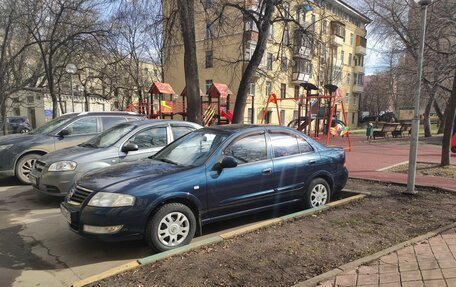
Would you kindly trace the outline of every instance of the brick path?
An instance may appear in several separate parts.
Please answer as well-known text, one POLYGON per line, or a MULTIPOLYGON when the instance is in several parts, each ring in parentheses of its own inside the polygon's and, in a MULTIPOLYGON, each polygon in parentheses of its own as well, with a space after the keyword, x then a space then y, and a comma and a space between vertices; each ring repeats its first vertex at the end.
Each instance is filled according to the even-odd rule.
POLYGON ((334 278, 319 285, 323 287, 349 287, 347 286, 359 287, 456 287, 456 227, 430 239, 402 249, 384 256, 368 265, 360 266, 356 269, 339 275, 334 278))

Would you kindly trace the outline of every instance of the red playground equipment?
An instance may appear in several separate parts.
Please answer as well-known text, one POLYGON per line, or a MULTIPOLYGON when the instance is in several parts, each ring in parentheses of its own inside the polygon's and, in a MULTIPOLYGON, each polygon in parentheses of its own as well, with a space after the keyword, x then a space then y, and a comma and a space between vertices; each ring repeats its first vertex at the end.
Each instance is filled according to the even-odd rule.
POLYGON ((207 98, 206 100, 202 100, 202 110, 203 126, 210 126, 216 124, 218 125, 231 123, 233 115, 229 109, 230 107, 230 100, 232 93, 226 85, 221 83, 213 83, 210 87, 206 92, 207 98))
POLYGON ((276 94, 270 92, 266 105, 261 122, 263 124, 265 119, 269 104, 275 104, 278 117, 279 126, 283 120, 280 115, 278 103, 282 101, 291 100, 298 101, 298 117, 288 125, 299 130, 312 137, 319 139, 321 134, 326 136, 326 145, 330 144, 330 135, 335 136, 346 136, 348 141, 348 150, 351 152, 352 148, 349 130, 346 126, 346 117, 344 103, 342 100, 342 94, 340 90, 337 86, 329 84, 324 86, 326 94, 322 95, 318 93, 312 94, 312 91, 319 91, 318 87, 310 83, 304 83, 300 85, 306 90, 305 96, 292 98, 278 98, 276 94), (339 105, 341 106, 343 121, 334 118, 337 113, 337 109, 339 105))

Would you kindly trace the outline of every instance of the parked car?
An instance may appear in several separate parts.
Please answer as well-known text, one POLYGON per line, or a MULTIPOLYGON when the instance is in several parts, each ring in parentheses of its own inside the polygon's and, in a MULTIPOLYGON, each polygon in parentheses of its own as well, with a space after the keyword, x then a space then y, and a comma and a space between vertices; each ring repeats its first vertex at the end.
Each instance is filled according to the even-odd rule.
POLYGON ((36 159, 47 153, 67 147, 79 144, 89 139, 95 135, 119 123, 131 120, 137 120, 144 119, 144 115, 126 112, 85 112, 77 113, 65 114, 26 134, 10 135, 0 137, 0 175, 5 176, 16 176, 22 183, 30 183, 29 179, 29 175, 36 159))
MULTIPOLYGON (((32 130, 30 123, 27 117, 23 116, 16 116, 12 117, 7 117, 7 124, 6 126, 8 135, 9 134, 22 133, 26 133, 32 130)), ((1 118, 0 120, 0 135, 4 134, 3 133, 3 122, 1 118)))
POLYGON ((35 190, 43 194, 57 196, 65 196, 75 180, 90 171, 113 165, 118 163, 135 161, 153 155, 166 145, 176 139, 194 130, 201 128, 201 126, 190 122, 157 120, 144 120, 142 121, 131 121, 117 125, 81 144, 50 153, 38 159, 30 175, 30 180, 35 190))
POLYGON ((61 211, 72 230, 83 236, 106 240, 145 239, 152 248, 159 251, 169 250, 189 243, 197 231, 200 235, 203 225, 221 220, 300 202, 307 207, 317 207, 327 203, 333 194, 342 190, 349 174, 345 166, 345 153, 343 149, 325 147, 298 131, 286 127, 272 126, 225 125, 217 127, 201 129, 188 134, 165 147, 150 159, 130 163, 118 164, 84 176, 75 183, 61 206, 61 211))

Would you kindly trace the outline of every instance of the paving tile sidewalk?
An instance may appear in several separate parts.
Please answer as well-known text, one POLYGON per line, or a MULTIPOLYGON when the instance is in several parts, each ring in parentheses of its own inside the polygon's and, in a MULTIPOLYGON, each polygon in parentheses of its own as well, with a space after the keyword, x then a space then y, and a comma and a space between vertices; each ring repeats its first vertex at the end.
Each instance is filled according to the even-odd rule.
POLYGON ((427 240, 421 242, 415 245, 409 246, 384 256, 379 259, 350 271, 339 275, 318 285, 322 287, 441 287, 456 287, 456 228, 453 228, 427 240))

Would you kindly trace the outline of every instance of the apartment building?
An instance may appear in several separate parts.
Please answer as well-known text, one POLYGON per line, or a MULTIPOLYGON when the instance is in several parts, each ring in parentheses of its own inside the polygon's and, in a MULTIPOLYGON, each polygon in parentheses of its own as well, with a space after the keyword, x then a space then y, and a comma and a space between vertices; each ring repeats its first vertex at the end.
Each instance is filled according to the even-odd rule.
MULTIPOLYGON (((348 125, 357 126, 361 96, 363 92, 364 60, 366 53, 366 26, 371 20, 343 1, 333 0, 307 1, 291 0, 277 7, 275 13, 280 13, 283 21, 275 21, 271 27, 266 48, 262 62, 250 84, 249 95, 244 119, 244 123, 259 123, 266 112, 266 122, 278 123, 278 118, 274 109, 265 110, 266 101, 270 92, 274 92, 280 98, 291 98, 303 95, 305 91, 300 87, 300 83, 309 82, 321 87, 326 84, 332 83, 340 87, 345 103, 348 125)), ((244 70, 254 51, 258 40, 258 30, 253 21, 249 21, 243 17, 239 10, 226 8, 222 18, 215 12, 218 1, 205 0, 202 4, 196 3, 195 19, 198 65, 201 90, 207 89, 213 82, 226 83, 235 94, 244 70)), ((177 44, 167 48, 164 69, 165 81, 170 83, 177 92, 185 88, 183 57, 183 45, 177 44)), ((298 101, 289 100, 278 103, 282 122, 286 124, 297 116, 298 101)), ((246 0, 236 3, 255 12, 262 3, 258 0, 246 0)))

